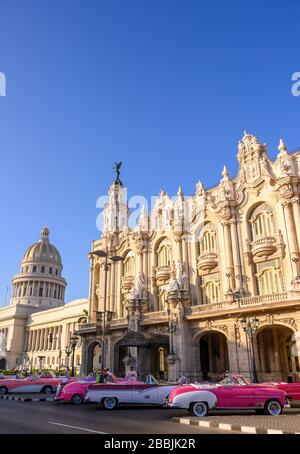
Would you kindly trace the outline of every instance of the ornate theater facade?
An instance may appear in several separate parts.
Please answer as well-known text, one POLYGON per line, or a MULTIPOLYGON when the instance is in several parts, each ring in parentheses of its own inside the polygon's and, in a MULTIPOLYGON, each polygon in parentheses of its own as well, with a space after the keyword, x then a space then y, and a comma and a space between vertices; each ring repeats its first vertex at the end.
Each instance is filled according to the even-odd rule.
POLYGON ((300 208, 299 201, 300 151, 290 155, 284 143, 280 140, 278 157, 273 161, 269 159, 266 147, 255 136, 245 133, 238 147, 239 170, 236 178, 231 178, 225 166, 219 184, 207 191, 199 181, 193 197, 185 198, 180 187, 176 198, 171 198, 162 190, 150 213, 142 209, 136 226, 130 227, 126 191, 118 175, 109 190, 108 201, 104 210, 104 227, 102 237, 92 243, 90 258, 89 319, 78 327, 78 332, 82 339, 82 372, 89 372, 93 367, 95 355, 103 358, 104 363, 118 374, 123 374, 131 364, 142 374, 151 373, 163 379, 175 380, 182 374, 192 379, 215 379, 226 370, 239 372, 253 379, 265 380, 278 379, 300 380, 300 366, 297 347, 297 335, 300 324, 300 208), (189 213, 190 222, 186 223, 185 214, 189 213))

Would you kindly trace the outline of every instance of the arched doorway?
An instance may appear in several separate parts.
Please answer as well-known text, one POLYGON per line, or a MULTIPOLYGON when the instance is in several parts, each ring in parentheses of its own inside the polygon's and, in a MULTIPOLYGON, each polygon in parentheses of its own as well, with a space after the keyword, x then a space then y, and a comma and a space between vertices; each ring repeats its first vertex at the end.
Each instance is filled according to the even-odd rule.
POLYGON ((6 368, 6 360, 5 358, 1 358, 0 361, 0 370, 5 370, 6 368))
POLYGON ((168 376, 168 370, 167 357, 169 353, 169 340, 168 336, 161 335, 158 335, 145 338, 147 345, 142 346, 130 346, 122 345, 123 339, 117 342, 114 347, 114 373, 119 376, 124 376, 125 372, 125 366, 124 361, 125 357, 128 357, 129 353, 137 359, 136 365, 135 365, 139 378, 142 379, 149 374, 160 380, 167 380, 168 376))
POLYGON ((229 369, 228 349, 227 344, 227 340, 225 335, 219 332, 215 331, 211 331, 203 334, 200 338, 200 364, 202 376, 202 380, 218 380, 221 373, 229 369))
POLYGON ((87 373, 89 373, 96 369, 99 369, 101 366, 101 346, 99 342, 96 341, 91 343, 88 347, 87 356, 87 373))
POLYGON ((300 365, 296 342, 293 337, 294 331, 288 327, 280 325, 275 325, 262 328, 256 335, 256 355, 258 367, 259 381, 281 380, 300 381, 300 365))
POLYGON ((120 377, 124 377, 125 375, 125 365, 124 360, 128 355, 129 348, 126 346, 120 346, 118 341, 114 347, 114 367, 113 369, 115 374, 120 377))

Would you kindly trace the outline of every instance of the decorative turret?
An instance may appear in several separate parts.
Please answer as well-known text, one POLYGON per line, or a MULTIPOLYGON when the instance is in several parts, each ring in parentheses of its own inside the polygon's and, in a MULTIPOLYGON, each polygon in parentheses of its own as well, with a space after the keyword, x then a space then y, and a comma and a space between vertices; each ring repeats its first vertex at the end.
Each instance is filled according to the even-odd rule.
POLYGON ((117 174, 115 179, 110 188, 108 194, 108 201, 105 205, 104 210, 104 233, 116 233, 121 231, 128 226, 128 212, 127 195, 127 191, 124 187, 120 179, 120 168, 123 162, 118 162, 120 163, 115 163, 115 169, 117 174))

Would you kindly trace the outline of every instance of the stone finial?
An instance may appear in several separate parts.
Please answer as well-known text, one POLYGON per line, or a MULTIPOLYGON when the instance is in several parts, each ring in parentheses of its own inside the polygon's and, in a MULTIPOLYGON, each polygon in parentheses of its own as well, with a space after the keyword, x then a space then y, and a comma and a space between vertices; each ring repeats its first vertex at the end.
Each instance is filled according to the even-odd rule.
POLYGON ((204 188, 202 182, 199 180, 196 184, 196 194, 202 194, 204 190, 204 188))
POLYGON ((278 148, 279 152, 280 152, 278 156, 283 156, 287 154, 288 152, 287 148, 283 140, 284 139, 280 139, 278 148))
POLYGON ((226 166, 227 165, 224 165, 222 173, 222 175, 224 179, 228 179, 229 177, 229 172, 226 166))
POLYGON ((180 186, 179 186, 177 194, 178 197, 183 197, 184 194, 183 193, 182 187, 180 186))

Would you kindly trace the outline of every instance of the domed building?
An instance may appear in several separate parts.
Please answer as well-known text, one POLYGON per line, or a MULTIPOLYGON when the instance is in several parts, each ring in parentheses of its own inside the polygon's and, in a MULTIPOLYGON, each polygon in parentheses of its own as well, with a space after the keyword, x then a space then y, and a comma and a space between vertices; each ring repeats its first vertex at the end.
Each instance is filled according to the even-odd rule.
MULTIPOLYGON (((70 343, 70 337, 77 329, 78 320, 84 316, 84 310, 88 309, 87 299, 81 299, 65 304, 65 291, 67 283, 62 274, 63 267, 60 252, 50 241, 48 228, 44 227, 41 231, 39 240, 27 248, 21 262, 19 273, 12 280, 13 287, 10 305, 0 309, 0 369, 12 369, 26 366, 31 369, 49 368, 57 369, 67 365, 73 360, 66 352, 70 343), (49 342, 48 337, 52 333, 53 343, 49 342)), ((81 356, 81 341, 79 340, 75 350, 74 363, 78 370, 80 366, 81 356)))
POLYGON ((40 239, 26 250, 21 263, 20 273, 13 278, 13 290, 11 302, 12 305, 19 304, 37 306, 42 309, 43 308, 57 307, 64 304, 65 289, 67 284, 61 273, 63 268, 60 254, 56 247, 50 243, 49 236, 49 229, 45 227, 41 231, 41 235, 40 239))

